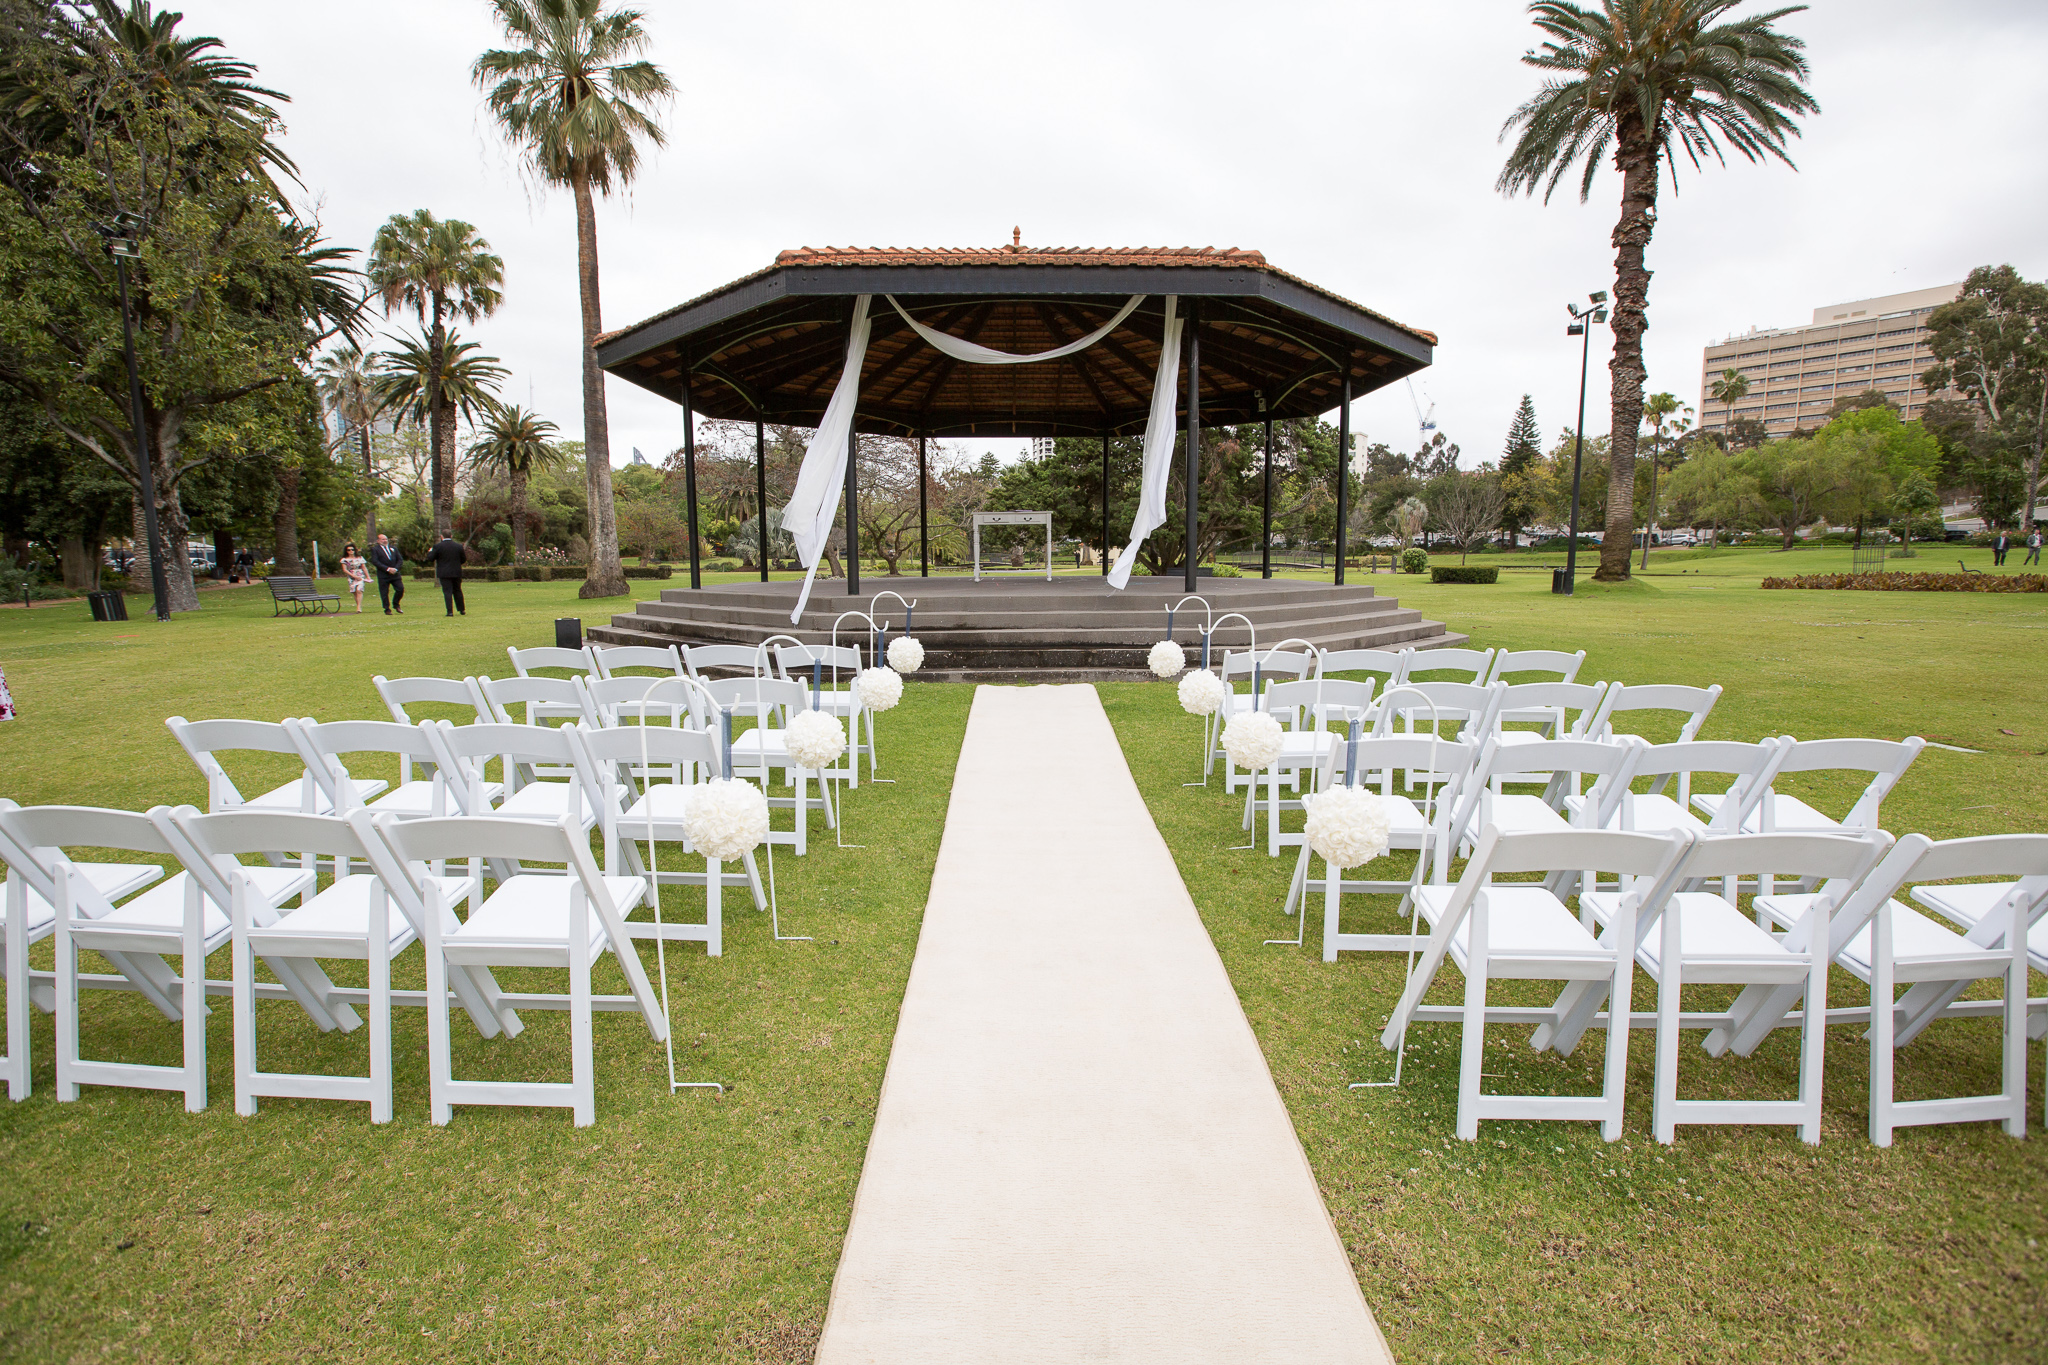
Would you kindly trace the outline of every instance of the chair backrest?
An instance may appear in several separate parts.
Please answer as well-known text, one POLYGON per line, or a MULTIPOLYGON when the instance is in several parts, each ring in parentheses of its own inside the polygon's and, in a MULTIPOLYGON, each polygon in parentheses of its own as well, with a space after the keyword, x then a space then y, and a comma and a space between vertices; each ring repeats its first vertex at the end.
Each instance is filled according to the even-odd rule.
POLYGON ((528 677, 532 669, 545 668, 567 670, 578 676, 595 673, 598 667, 587 648, 573 649, 555 646, 524 648, 507 646, 507 653, 518 677, 528 677))
POLYGON ((700 724, 704 701, 701 685, 686 676, 669 675, 664 677, 631 676, 586 680, 583 685, 597 724, 602 727, 639 723, 643 715, 649 723, 678 724, 684 714, 690 715, 692 724, 700 724))
POLYGON ((191 721, 175 715, 164 722, 209 782, 209 806, 239 805, 245 799, 215 755, 223 751, 251 751, 288 754, 301 763, 302 809, 313 810, 320 787, 316 775, 305 768, 295 740, 281 723, 231 719, 191 721))
POLYGON ((1557 722, 1556 738, 1586 735, 1598 710, 1608 685, 1604 683, 1580 684, 1573 682, 1537 682, 1514 684, 1500 682, 1502 690, 1496 724, 1533 723, 1541 720, 1557 722), (1578 712, 1576 720, 1564 722, 1565 712, 1578 712))
POLYGON ((1369 649, 1328 651, 1320 657, 1317 675, 1323 677, 1345 672, 1364 672, 1385 675, 1384 686, 1391 687, 1402 681, 1415 653, 1412 649, 1389 651, 1369 649))
POLYGON ((1415 651, 1409 662, 1406 677, 1412 678, 1419 674, 1455 671, 1466 674, 1466 678, 1452 681, 1464 681, 1477 685, 1484 685, 1488 680, 1496 651, 1492 649, 1478 650, 1463 648, 1441 648, 1415 651))
POLYGON ((470 788, 463 809, 477 811, 479 819, 487 806, 482 785, 489 759, 503 757, 507 792, 532 781, 563 777, 580 785, 595 809, 602 796, 597 778, 582 765, 580 752, 563 727, 494 723, 457 727, 444 722, 430 722, 430 735, 440 750, 452 781, 460 781, 470 788))
POLYGON ((1585 651, 1568 652, 1552 650, 1502 650, 1496 653, 1488 681, 1506 681, 1509 674, 1544 672, 1559 674, 1558 682, 1573 683, 1585 659, 1585 651))
POLYGON ((1361 786, 1378 785, 1382 796, 1402 795, 1392 775, 1399 769, 1433 786, 1442 785, 1433 795, 1432 825, 1448 827, 1458 804, 1458 796, 1483 752, 1474 746, 1432 740, 1426 735, 1362 736, 1357 742, 1355 759, 1347 739, 1340 739, 1323 758, 1318 789, 1343 783, 1349 772, 1361 786))
POLYGON ((1391 686, 1381 693, 1375 735, 1391 734, 1396 716, 1406 715, 1415 726, 1441 719, 1444 723, 1461 722, 1460 739, 1477 742, 1491 731, 1505 685, 1482 685, 1469 683, 1403 681, 1397 689, 1391 686))
POLYGON ((1583 739, 1545 740, 1510 746, 1490 740, 1475 767, 1474 778, 1463 795, 1458 823, 1461 828, 1481 828, 1488 823, 1493 807, 1495 779, 1526 782, 1534 775, 1548 774, 1542 799, 1553 808, 1563 810, 1566 796, 1576 796, 1579 779, 1586 774, 1596 777, 1592 788, 1583 795, 1581 808, 1570 823, 1582 828, 1599 830, 1610 826, 1633 776, 1635 764, 1645 747, 1640 740, 1626 736, 1613 744, 1583 739))
POLYGON ((1840 823, 1845 827, 1876 829, 1881 819, 1881 803, 1925 747, 1925 740, 1914 735, 1901 742, 1867 739, 1840 739, 1797 741, 1786 735, 1788 750, 1780 760, 1774 780, 1790 773, 1842 771, 1871 773, 1871 779, 1840 823))
POLYGON ((776 666, 782 678, 795 678, 809 684, 814 660, 821 668, 824 682, 831 682, 835 675, 843 682, 847 682, 862 669, 860 648, 856 645, 784 645, 775 646, 776 666))
POLYGON ((185 805, 168 812, 172 824, 200 854, 209 859, 228 858, 274 850, 366 861, 370 858, 356 829, 340 816, 270 811, 231 811, 207 814, 185 805))
MULTIPOLYGON (((318 775, 337 815, 357 805, 347 766, 340 760, 343 755, 357 753, 383 753, 398 756, 400 783, 412 780, 412 764, 420 764, 432 780, 440 783, 439 754, 426 727, 434 722, 414 724, 368 720, 317 722, 310 718, 287 719, 285 726, 297 738, 308 769, 318 775)), ((451 787, 443 782, 443 790, 459 810, 467 793, 461 782, 451 787)))
POLYGON ((721 768, 723 759, 719 738, 707 731, 650 726, 643 731, 638 726, 603 729, 576 728, 571 732, 584 749, 585 755, 599 766, 626 764, 670 765, 693 764, 706 765, 715 770, 721 768))
POLYGON ((493 719, 488 703, 477 686, 474 678, 452 679, 421 677, 390 679, 377 675, 371 679, 395 722, 415 725, 427 717, 411 715, 406 708, 411 705, 428 704, 470 708, 471 714, 463 723, 493 719))
POLYGON ((701 679, 706 669, 737 670, 751 676, 759 669, 765 670, 768 661, 765 653, 751 646, 731 645, 689 645, 680 647, 688 675, 701 679))
MULTIPOLYGON (((1635 768, 1635 778, 1661 779, 1677 777, 1675 802, 1683 809, 1690 805, 1692 773, 1704 772, 1728 775, 1732 779, 1708 827, 1717 834, 1738 832, 1766 791, 1788 746, 1778 739, 1770 737, 1753 744, 1730 741, 1699 741, 1647 746, 1642 750, 1635 768)), ((1656 780, 1653 791, 1664 784, 1656 780)))
POLYGON ((1837 903, 1892 847, 1891 837, 1881 831, 1862 831, 1854 833, 1738 833, 1695 840, 1681 874, 1685 881, 1772 874, 1822 879, 1822 891, 1837 903))
POLYGON ((1376 682, 1339 679, 1310 678, 1276 683, 1266 689, 1260 707, 1270 713, 1307 711, 1311 728, 1333 723, 1345 726, 1351 719, 1366 720, 1370 712, 1376 682))
POLYGON ((703 685, 706 692, 720 708, 766 721, 774 711, 803 710, 809 708, 809 690, 807 684, 799 680, 749 677, 706 680, 703 685))
POLYGON ((1250 678, 1256 668, 1262 679, 1306 678, 1317 665, 1317 656, 1304 651, 1246 651, 1223 654, 1221 675, 1226 684, 1233 678, 1250 678))
POLYGON ((1677 712, 1685 716, 1677 739, 1681 742, 1695 740, 1723 690, 1717 683, 1704 688, 1673 684, 1628 685, 1617 682, 1610 684, 1600 710, 1588 732, 1604 739, 1613 733, 1612 719, 1616 714, 1649 710, 1677 712))
POLYGON ((600 679, 613 678, 625 669, 649 669, 681 675, 687 674, 677 646, 614 646, 592 645, 587 647, 600 679))
POLYGON ((512 707, 526 705, 526 724, 541 724, 534 708, 535 704, 551 707, 575 707, 576 717, 595 723, 582 677, 560 678, 529 676, 501 679, 479 676, 477 684, 490 706, 494 720, 499 723, 517 723, 512 707))
POLYGON ((59 902, 54 870, 69 848, 91 848, 143 853, 177 858, 180 851, 153 817, 162 807, 143 814, 104 808, 48 805, 22 807, 8 800, 0 800, 0 859, 20 875, 28 888, 54 906, 59 902))

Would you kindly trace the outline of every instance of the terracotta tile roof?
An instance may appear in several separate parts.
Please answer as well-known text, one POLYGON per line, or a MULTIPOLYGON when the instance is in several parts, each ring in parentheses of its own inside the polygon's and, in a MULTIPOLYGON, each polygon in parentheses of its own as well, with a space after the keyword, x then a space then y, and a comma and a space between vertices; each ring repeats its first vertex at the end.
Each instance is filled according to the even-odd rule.
POLYGON ((603 333, 595 340, 600 344, 788 266, 913 266, 936 265, 1104 266, 1252 268, 1279 276, 1427 341, 1432 347, 1440 344, 1436 333, 1399 322, 1311 282, 1274 267, 1260 251, 1240 248, 1178 247, 1091 248, 1087 247, 1027 247, 1014 243, 988 248, 804 247, 780 252, 772 265, 629 326, 603 333))

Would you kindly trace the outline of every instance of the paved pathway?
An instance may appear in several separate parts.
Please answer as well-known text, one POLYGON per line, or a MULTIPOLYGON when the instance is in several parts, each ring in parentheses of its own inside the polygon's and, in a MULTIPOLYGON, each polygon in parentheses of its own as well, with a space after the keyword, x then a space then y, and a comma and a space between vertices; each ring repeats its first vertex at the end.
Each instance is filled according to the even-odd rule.
POLYGON ((1142 801, 1093 687, 979 688, 965 738, 929 902, 817 1360, 819 1365, 1137 1362, 1155 1365, 1389 1361, 1247 1020, 1170 856, 1142 801))

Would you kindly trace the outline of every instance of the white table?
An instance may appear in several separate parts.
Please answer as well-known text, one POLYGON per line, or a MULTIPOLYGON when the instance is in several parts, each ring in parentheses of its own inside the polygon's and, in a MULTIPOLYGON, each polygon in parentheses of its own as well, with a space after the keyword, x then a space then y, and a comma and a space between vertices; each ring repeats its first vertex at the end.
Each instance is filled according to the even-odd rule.
MULTIPOLYGON (((1004 526, 1042 524, 1045 528, 1046 552, 1045 579, 1052 582, 1052 514, 1048 511, 1006 511, 1002 512, 979 512, 972 514, 972 528, 974 581, 980 582, 983 572, 980 559, 981 545, 981 530, 984 525, 1004 526)), ((990 569, 989 573, 1018 571, 990 569)))

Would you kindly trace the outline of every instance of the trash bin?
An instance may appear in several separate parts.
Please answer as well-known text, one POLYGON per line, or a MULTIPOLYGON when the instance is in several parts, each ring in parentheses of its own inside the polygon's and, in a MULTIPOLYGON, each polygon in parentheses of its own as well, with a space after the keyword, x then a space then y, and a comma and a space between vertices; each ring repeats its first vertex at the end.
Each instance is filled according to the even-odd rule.
POLYGON ((555 631, 555 645, 560 648, 579 649, 583 647, 581 618, 559 618, 554 621, 555 631))
POLYGON ((87 594, 93 620, 100 622, 128 621, 123 593, 109 591, 98 591, 87 594))
POLYGON ((1552 572, 1552 583, 1551 590, 1553 594, 1566 595, 1571 595, 1571 582, 1568 570, 1561 568, 1554 568, 1552 572))

